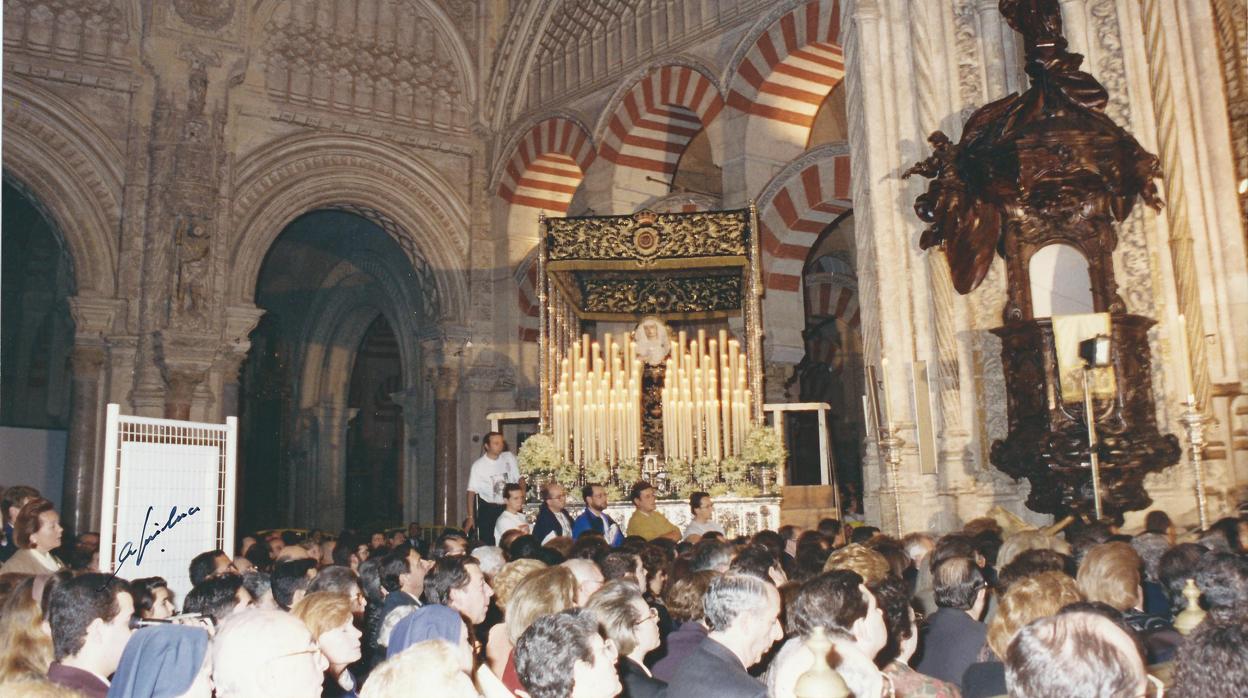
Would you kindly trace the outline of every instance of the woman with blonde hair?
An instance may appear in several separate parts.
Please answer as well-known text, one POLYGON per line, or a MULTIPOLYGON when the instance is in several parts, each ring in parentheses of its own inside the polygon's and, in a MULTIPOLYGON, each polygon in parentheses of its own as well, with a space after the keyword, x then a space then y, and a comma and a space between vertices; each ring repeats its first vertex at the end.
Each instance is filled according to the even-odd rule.
POLYGON ((354 626, 351 599, 344 594, 331 592, 313 592, 305 596, 291 608, 291 614, 303 622, 310 632, 320 651, 328 663, 322 694, 323 698, 336 697, 356 697, 357 681, 347 667, 361 658, 362 654, 360 639, 363 634, 354 626))
MULTIPOLYGON (((492 586, 494 593, 494 601, 500 611, 506 612, 507 603, 515 589, 529 575, 547 567, 545 563, 537 560, 525 558, 506 563, 495 576, 492 586)), ((502 676, 513 648, 505 622, 498 623, 490 628, 486 641, 486 664, 496 676, 502 676)))
POLYGON ((360 694, 360 698, 405 698, 415 694, 435 696, 442 698, 477 698, 477 693, 469 676, 463 671, 459 658, 460 652, 454 645, 444 640, 427 640, 416 644, 383 662, 374 669, 360 694))
MULTIPOLYGON (((566 567, 557 566, 538 570, 526 576, 515 588, 507 602, 504 622, 509 640, 513 647, 523 633, 537 619, 575 606, 579 584, 574 573, 566 567)), ((501 677, 504 685, 511 691, 523 690, 515 665, 515 654, 514 649, 509 656, 501 677)))
POLYGON ((30 679, 41 679, 45 677, 53 657, 53 648, 50 633, 45 624, 39 601, 35 597, 36 577, 26 577, 11 589, 0 606, 0 685, 15 681, 30 679))
POLYGON ((962 682, 962 698, 969 698, 1002 695, 1006 693, 1004 660, 1008 646, 1019 629, 1036 619, 1053 615, 1065 606, 1082 601, 1083 597, 1076 582, 1063 572, 1049 571, 1019 580, 1012 585, 1001 598, 996 614, 988 624, 987 644, 994 656, 993 660, 972 664, 965 672, 962 682))

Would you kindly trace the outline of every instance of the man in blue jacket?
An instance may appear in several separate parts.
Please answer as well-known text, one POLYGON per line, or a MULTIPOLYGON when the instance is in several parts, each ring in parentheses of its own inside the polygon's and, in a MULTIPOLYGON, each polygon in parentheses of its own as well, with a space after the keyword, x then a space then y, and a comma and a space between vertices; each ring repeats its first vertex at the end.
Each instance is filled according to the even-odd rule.
POLYGON ((605 511, 607 504, 607 496, 605 488, 601 484, 589 483, 582 488, 582 495, 586 504, 586 508, 573 524, 573 536, 578 539, 583 533, 592 531, 601 534, 610 546, 617 547, 622 543, 624 536, 619 526, 605 511))

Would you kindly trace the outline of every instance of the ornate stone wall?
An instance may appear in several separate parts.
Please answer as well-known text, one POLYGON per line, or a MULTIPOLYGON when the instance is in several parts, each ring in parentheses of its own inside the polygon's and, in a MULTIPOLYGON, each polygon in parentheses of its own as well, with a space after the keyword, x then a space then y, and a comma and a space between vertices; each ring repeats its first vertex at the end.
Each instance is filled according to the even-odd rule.
MULTIPOLYGON (((999 342, 986 331, 1000 324, 1004 292, 1000 266, 967 298, 953 294, 943 259, 917 251, 918 221, 909 207, 922 185, 898 179, 903 168, 927 153, 926 135, 937 127, 956 137, 969 111, 1024 85, 1019 45, 990 0, 576 0, 482 3, 463 0, 6 0, 4 18, 4 170, 43 207, 64 237, 76 279, 74 384, 87 396, 73 405, 70 473, 79 526, 93 519, 95 416, 109 400, 134 413, 216 419, 238 407, 238 374, 260 316, 255 287, 267 253, 284 226, 310 210, 333 207, 367 217, 389 233, 427 293, 414 311, 431 322, 431 357, 414 350, 397 401, 405 407, 411 477, 435 477, 441 489, 411 494, 408 516, 457 518, 462 502, 455 491, 478 448, 485 410, 522 406, 533 393, 534 360, 522 337, 528 322, 516 272, 536 241, 538 212, 628 213, 613 206, 742 206, 757 201, 768 225, 768 395, 781 396, 802 351, 801 275, 811 243, 832 219, 853 208, 858 306, 864 362, 890 358, 890 391, 906 442, 901 473, 910 526, 935 526, 976 515, 998 501, 1018 510, 1025 492, 987 465, 987 449, 1005 430, 999 342), (935 472, 920 472, 909 370, 919 360, 929 367, 938 456, 935 472), (813 144, 810 125, 833 88, 843 91, 848 143, 813 144), (713 192, 673 191, 691 142, 708 153, 692 181, 719 178, 713 192)), ((1175 431, 1178 395, 1174 358, 1182 341, 1195 361, 1196 392, 1217 422, 1208 454, 1222 502, 1248 475, 1243 392, 1248 378, 1248 275, 1238 182, 1243 176, 1242 7, 1222 0, 1060 0, 1070 39, 1111 94, 1110 114, 1162 157, 1168 206, 1160 216, 1139 210, 1123 227, 1115 268, 1129 309, 1160 320, 1152 335, 1159 417, 1175 431), (1201 72, 1216 63, 1223 79, 1212 85, 1201 72), (1188 337, 1177 337, 1177 314, 1187 315, 1188 337)), ((300 445, 287 467, 312 471, 289 495, 300 502, 339 477, 332 466, 341 412, 316 411, 314 400, 294 420, 300 445)), ((874 447, 865 457, 868 514, 878 519, 889 503, 874 447)), ((1184 516, 1185 471, 1174 470, 1155 484, 1184 516)))

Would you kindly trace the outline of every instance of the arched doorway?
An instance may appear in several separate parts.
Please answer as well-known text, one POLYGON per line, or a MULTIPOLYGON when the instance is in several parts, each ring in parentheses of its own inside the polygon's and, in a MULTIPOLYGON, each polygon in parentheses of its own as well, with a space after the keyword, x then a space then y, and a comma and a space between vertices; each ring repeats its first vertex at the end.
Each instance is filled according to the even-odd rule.
POLYGON ((3 183, 2 245, 0 249, 2 292, 0 303, 0 386, 0 426, 44 430, 66 430, 69 425, 71 401, 71 372, 68 364, 73 345, 74 327, 68 300, 74 293, 73 271, 70 258, 56 229, 34 200, 6 177, 3 183))
POLYGON ((416 269, 392 232, 374 222, 385 218, 346 210, 316 210, 298 217, 282 230, 262 262, 254 301, 266 314, 252 335, 252 349, 240 375, 241 489, 240 517, 244 530, 282 525, 313 526, 334 531, 345 526, 396 524, 418 513, 420 500, 432 503, 432 426, 420 404, 418 335, 426 320, 425 304, 429 274, 416 269))
MULTIPOLYGON (((862 498, 862 444, 865 437, 864 414, 860 408, 864 387, 863 344, 860 323, 854 218, 848 211, 825 228, 809 251, 802 275, 805 322, 803 333, 805 355, 794 372, 793 381, 798 383, 801 401, 826 402, 832 406, 828 418, 832 452, 837 471, 837 479, 843 491, 843 504, 847 509, 862 498)), ((814 424, 793 431, 798 451, 817 453, 817 442, 811 442, 811 449, 803 448, 802 438, 818 438, 814 424)), ((808 467, 795 467, 795 473, 809 472, 808 467)))

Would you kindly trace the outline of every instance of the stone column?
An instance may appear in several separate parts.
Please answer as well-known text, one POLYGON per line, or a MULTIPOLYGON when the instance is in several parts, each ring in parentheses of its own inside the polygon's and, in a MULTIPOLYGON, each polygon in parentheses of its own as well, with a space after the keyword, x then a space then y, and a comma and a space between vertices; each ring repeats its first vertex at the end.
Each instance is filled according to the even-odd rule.
POLYGON ((421 429, 427 402, 419 389, 415 387, 409 388, 389 394, 390 399, 401 408, 402 425, 400 485, 403 489, 401 498, 404 520, 427 520, 433 513, 434 498, 426 495, 434 478, 423 478, 419 454, 422 441, 426 436, 421 429))
POLYGON ((309 525, 328 530, 339 530, 343 525, 345 518, 345 488, 347 445, 347 431, 350 421, 358 411, 343 404, 326 402, 315 407, 315 416, 318 428, 317 451, 311 472, 296 475, 303 479, 310 477, 312 481, 310 501, 296 503, 295 512, 302 512, 302 521, 309 525))
POLYGON ((97 530, 101 519, 100 505, 101 447, 101 407, 107 392, 108 376, 104 369, 109 359, 109 335, 115 322, 124 318, 125 301, 109 298, 97 298, 76 296, 68 299, 75 326, 75 342, 71 357, 71 409, 61 507, 61 518, 66 529, 74 533, 97 530))
POLYGON ((220 402, 221 417, 237 416, 239 409, 239 376, 241 368, 251 347, 249 335, 255 328, 265 311, 253 305, 227 307, 225 315, 225 339, 226 345, 217 364, 222 372, 222 398, 220 402))
POLYGON ((164 398, 163 414, 166 419, 189 420, 195 391, 206 378, 217 357, 219 346, 219 337, 196 333, 183 333, 175 331, 163 330, 156 337, 156 351, 157 363, 166 386, 164 398))
POLYGON ((98 530, 100 485, 96 471, 99 438, 99 401, 102 371, 106 354, 103 345, 79 343, 75 347, 71 355, 72 374, 70 427, 68 437, 62 499, 60 511, 65 528, 75 533, 98 530))
POLYGON ((433 391, 435 444, 435 498, 434 513, 436 522, 454 526, 460 524, 462 489, 459 482, 458 396, 460 385, 463 348, 466 341, 466 333, 455 329, 442 329, 434 336, 421 341, 424 374, 433 391))

